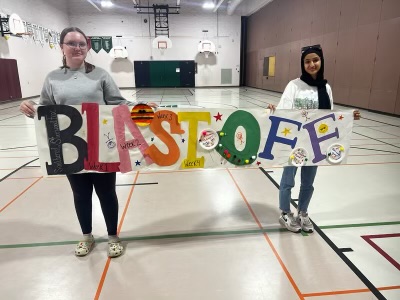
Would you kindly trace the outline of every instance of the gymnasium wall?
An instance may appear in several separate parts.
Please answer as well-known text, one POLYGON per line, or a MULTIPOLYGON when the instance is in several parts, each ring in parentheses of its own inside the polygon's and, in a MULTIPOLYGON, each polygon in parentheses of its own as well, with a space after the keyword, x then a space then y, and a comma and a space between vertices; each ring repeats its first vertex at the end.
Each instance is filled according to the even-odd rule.
POLYGON ((251 16, 248 21, 247 78, 247 85, 274 91, 282 92, 289 81, 301 75, 300 62, 300 50, 302 46, 308 45, 321 44, 324 50, 325 62, 325 76, 332 87, 334 102, 368 109, 400 115, 400 0, 390 0, 280 0, 272 2, 251 16), (276 65, 275 76, 267 78, 263 74, 263 61, 266 56, 276 56, 276 65))
MULTIPOLYGON (((11 37, 7 40, 0 36, 0 58, 11 58, 17 60, 22 94, 23 98, 39 95, 46 75, 61 65, 61 53, 59 47, 52 49, 47 45, 43 45, 36 43, 31 39, 27 40, 17 37, 11 37)), ((23 0, 0 0, 0 13, 7 15, 14 13, 18 14, 24 21, 30 22, 59 32, 64 28, 69 26, 69 19, 67 11, 66 1, 42 0, 29 1, 23 0)))
MULTIPOLYGON (((137 14, 131 0, 122 0, 118 3, 124 3, 124 8, 116 8, 99 12, 87 2, 87 9, 81 13, 70 9, 74 1, 64 0, 37 0, 33 1, 19 0, 0 0, 0 11, 4 14, 17 13, 23 20, 48 28, 59 31, 68 26, 78 26, 89 36, 113 36, 113 45, 120 45, 127 48, 129 55, 128 59, 113 59, 103 50, 97 53, 90 49, 87 57, 88 61, 109 71, 119 87, 135 87, 133 60, 193 60, 197 62, 196 86, 239 86, 240 46, 240 37, 241 19, 239 15, 227 16, 226 11, 217 14, 210 11, 204 14, 198 9, 194 12, 183 12, 178 15, 170 15, 169 19, 170 29, 170 37, 173 42, 173 48, 164 52, 163 56, 158 49, 151 48, 151 41, 155 38, 154 23, 154 16, 137 14), (205 38, 211 40, 217 47, 218 55, 212 55, 207 59, 197 51, 198 43, 205 38), (232 84, 221 84, 221 69, 232 69, 232 84), (207 36, 201 31, 208 30, 207 36), (146 24, 143 19, 148 19, 146 24), (125 8, 129 5, 130 9, 125 8)), ((48 72, 60 66, 62 56, 59 47, 51 50, 47 44, 43 46, 30 40, 27 41, 17 37, 12 37, 7 41, 0 36, 0 58, 12 58, 17 59, 22 91, 22 97, 38 96, 40 93, 44 79, 48 72)))
POLYGON ((120 87, 133 87, 135 83, 134 78, 133 61, 138 60, 196 60, 198 72, 195 77, 195 87, 212 86, 239 86, 240 48, 240 36, 241 20, 240 16, 229 16, 210 12, 202 14, 189 14, 184 12, 169 16, 170 38, 174 46, 161 54, 158 49, 153 49, 151 42, 155 38, 154 23, 154 15, 138 14, 134 11, 116 11, 115 15, 110 13, 83 15, 72 15, 70 20, 72 25, 77 26, 90 36, 113 36, 113 45, 125 46, 130 56, 125 60, 118 59, 114 60, 102 49, 98 54, 91 50, 88 56, 88 60, 110 72, 120 87), (198 43, 206 37, 216 45, 218 55, 211 55, 206 60, 203 54, 198 54, 198 43), (221 84, 221 69, 232 69, 232 84, 221 84), (208 30, 206 35, 201 31, 208 30), (147 18, 147 24, 143 20, 147 18), (115 36, 122 36, 121 39, 115 36))

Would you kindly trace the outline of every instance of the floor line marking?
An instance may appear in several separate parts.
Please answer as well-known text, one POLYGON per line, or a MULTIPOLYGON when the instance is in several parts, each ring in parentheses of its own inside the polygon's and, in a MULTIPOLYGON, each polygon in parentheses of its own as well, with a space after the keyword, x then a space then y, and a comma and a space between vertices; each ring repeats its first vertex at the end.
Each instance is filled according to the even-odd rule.
POLYGON ((28 190, 40 180, 44 177, 43 176, 39 178, 31 184, 20 193, 16 196, 8 203, 2 208, 0 210, 0 214, 3 211, 15 201, 23 194, 28 190))
POLYGON ((370 245, 380 254, 385 258, 396 268, 400 271, 400 264, 386 252, 379 246, 374 242, 373 243, 372 239, 382 238, 399 237, 400 237, 399 233, 394 234, 382 234, 372 235, 368 235, 360 236, 370 245))
MULTIPOLYGON (((263 232, 264 237, 277 259, 288 279, 289 280, 300 299, 304 299, 298 287, 293 278, 286 267, 278 253, 268 235, 266 232, 263 232)), ((246 198, 235 179, 231 172, 230 172, 228 168, 227 171, 229 174, 235 185, 242 197, 242 198, 250 212, 257 224, 260 229, 263 230, 263 227, 246 198)))
MULTIPOLYGON (((123 241, 131 241, 154 240, 165 239, 174 238, 172 239, 187 238, 210 236, 220 236, 233 235, 260 234, 264 232, 269 233, 274 233, 279 232, 283 233, 288 231, 284 228, 278 227, 276 228, 269 228, 261 230, 259 229, 254 229, 226 231, 193 232, 183 233, 165 234, 161 235, 139 236, 129 236, 120 239, 123 241)), ((13 248, 39 247, 44 246, 55 246, 72 244, 76 244, 78 241, 72 241, 47 242, 39 243, 15 244, 10 244, 0 245, 0 249, 13 248)), ((399 225, 400 221, 395 222, 370 223, 360 224, 348 224, 334 225, 320 226, 321 229, 350 228, 355 227, 385 226, 392 225, 399 225)), ((95 239, 97 244, 104 242, 108 242, 108 240, 99 238, 100 239, 95 239)))
MULTIPOLYGON (((387 300, 377 289, 370 281, 356 266, 345 254, 340 251, 338 247, 334 244, 332 240, 328 238, 328 237, 314 221, 310 217, 310 220, 314 226, 314 231, 318 233, 320 236, 330 247, 354 273, 379 300, 387 300)), ((260 169, 279 190, 279 184, 267 173, 261 168, 260 169)), ((292 199, 291 203, 297 210, 297 205, 292 199)))
MULTIPOLYGON (((356 289, 352 290, 342 290, 338 291, 320 292, 303 294, 304 297, 312 297, 327 296, 344 294, 348 294, 361 293, 370 292, 370 290, 368 289, 356 289)), ((377 289, 381 291, 386 290, 393 290, 400 289, 400 286, 386 286, 382 287, 378 287, 377 289)))
MULTIPOLYGON (((139 175, 139 171, 138 170, 134 179, 132 187, 128 196, 127 202, 126 202, 125 206, 117 231, 117 235, 119 235, 126 215, 127 210, 129 206, 131 199, 135 186, 137 180, 139 175)), ((108 257, 103 271, 100 279, 96 293, 94 298, 95 300, 99 299, 102 290, 106 277, 111 261, 111 257, 108 257)))

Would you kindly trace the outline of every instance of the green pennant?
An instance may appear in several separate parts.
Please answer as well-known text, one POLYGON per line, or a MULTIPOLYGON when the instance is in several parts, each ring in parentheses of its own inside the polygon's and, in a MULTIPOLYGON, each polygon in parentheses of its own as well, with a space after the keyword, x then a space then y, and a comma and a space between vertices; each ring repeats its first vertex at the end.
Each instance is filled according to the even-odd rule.
POLYGON ((90 37, 91 43, 91 47, 96 53, 100 53, 99 52, 102 48, 102 37, 95 36, 91 36, 93 37, 90 37))
POLYGON ((102 39, 102 47, 108 54, 113 47, 112 42, 112 37, 110 36, 103 36, 102 39))

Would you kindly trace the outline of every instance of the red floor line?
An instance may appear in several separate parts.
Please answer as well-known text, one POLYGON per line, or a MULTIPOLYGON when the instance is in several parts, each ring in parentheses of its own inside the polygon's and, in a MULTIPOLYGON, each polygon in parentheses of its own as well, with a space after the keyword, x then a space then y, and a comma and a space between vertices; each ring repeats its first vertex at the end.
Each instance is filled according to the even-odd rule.
MULTIPOLYGON (((297 285, 282 260, 275 248, 267 233, 265 232, 264 231, 263 235, 273 252, 282 268, 288 279, 289 280, 300 299, 304 300, 304 296, 301 293, 297 285)), ((244 201, 258 226, 261 230, 265 230, 264 229, 253 210, 236 181, 234 177, 228 168, 227 170, 244 201)))
POLYGON ((0 210, 0 214, 3 211, 10 205, 15 201, 28 190, 41 179, 44 177, 42 176, 39 178, 26 188, 19 194, 15 197, 7 204, 2 208, 0 210))
POLYGON ((398 234, 386 234, 370 235, 360 236, 369 244, 380 254, 385 258, 396 268, 400 271, 400 264, 386 252, 374 242, 373 243, 372 239, 382 238, 399 237, 400 237, 400 234, 396 233, 398 234))
MULTIPOLYGON (((109 267, 111 260, 111 258, 107 258, 107 260, 99 282, 97 290, 94 298, 95 300, 99 299, 102 290, 106 277, 109 267)), ((135 185, 133 185, 132 185, 124 210, 123 214, 122 214, 120 222, 117 230, 117 234, 119 234, 122 227, 127 210, 129 206, 135 185)), ((133 183, 134 184, 136 183, 139 175, 139 172, 137 172, 135 177, 133 183)))

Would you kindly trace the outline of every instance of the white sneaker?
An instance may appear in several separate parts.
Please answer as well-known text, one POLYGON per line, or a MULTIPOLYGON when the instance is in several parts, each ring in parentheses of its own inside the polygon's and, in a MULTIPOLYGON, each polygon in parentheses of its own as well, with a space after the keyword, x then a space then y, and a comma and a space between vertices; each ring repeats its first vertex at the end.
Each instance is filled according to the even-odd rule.
POLYGON ((279 219, 280 224, 284 226, 290 231, 295 233, 299 233, 301 230, 301 228, 299 224, 293 214, 292 212, 285 214, 282 213, 279 219))
POLYGON ((315 230, 314 229, 313 225, 308 215, 308 213, 304 212, 299 212, 297 218, 302 230, 305 232, 310 233, 311 233, 315 230))

